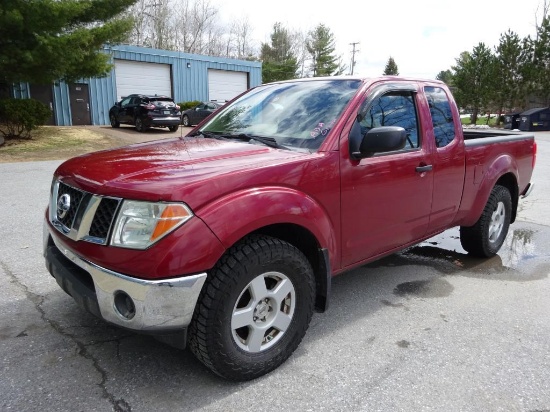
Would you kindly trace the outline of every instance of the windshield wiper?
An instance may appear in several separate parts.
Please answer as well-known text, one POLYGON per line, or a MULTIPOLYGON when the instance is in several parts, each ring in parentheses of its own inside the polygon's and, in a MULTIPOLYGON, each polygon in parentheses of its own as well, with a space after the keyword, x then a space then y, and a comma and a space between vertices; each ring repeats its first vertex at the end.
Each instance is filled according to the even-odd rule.
POLYGON ((202 136, 206 138, 212 138, 220 140, 227 140, 227 137, 223 136, 221 133, 217 132, 202 131, 198 131, 188 136, 191 137, 202 136))
POLYGON ((252 135, 243 133, 237 134, 223 134, 220 132, 198 131, 188 136, 191 137, 202 136, 206 138, 212 138, 220 140, 238 139, 241 140, 252 140, 260 142, 270 147, 288 150, 293 150, 288 147, 278 144, 274 138, 252 135))
POLYGON ((259 136, 248 134, 243 133, 239 134, 233 135, 228 135, 225 137, 232 138, 236 138, 244 140, 245 139, 257 141, 262 143, 266 145, 267 146, 280 149, 291 150, 291 149, 285 146, 278 144, 276 140, 274 138, 268 137, 259 136))

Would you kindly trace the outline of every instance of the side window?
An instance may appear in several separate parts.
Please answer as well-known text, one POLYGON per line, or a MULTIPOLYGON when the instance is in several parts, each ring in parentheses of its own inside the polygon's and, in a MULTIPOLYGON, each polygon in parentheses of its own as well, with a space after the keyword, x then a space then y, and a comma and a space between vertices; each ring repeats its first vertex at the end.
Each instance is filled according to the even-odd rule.
POLYGON ((121 101, 120 106, 123 107, 127 106, 132 98, 131 97, 127 97, 125 98, 121 101))
POLYGON ((454 122, 449 100, 443 88, 429 86, 424 89, 427 97, 431 115, 435 138, 436 146, 439 147, 445 147, 454 140, 455 136, 454 122))
POLYGON ((420 144, 418 136, 418 129, 416 109, 414 98, 414 94, 410 92, 396 92, 387 93, 375 99, 365 111, 361 111, 363 118, 360 122, 363 135, 373 128, 383 126, 394 126, 403 127, 407 133, 407 141, 405 149, 409 149, 418 148, 420 144))
POLYGON ((148 100, 147 99, 143 99, 139 97, 134 97, 132 100, 132 104, 134 105, 147 104, 148 102, 148 100))

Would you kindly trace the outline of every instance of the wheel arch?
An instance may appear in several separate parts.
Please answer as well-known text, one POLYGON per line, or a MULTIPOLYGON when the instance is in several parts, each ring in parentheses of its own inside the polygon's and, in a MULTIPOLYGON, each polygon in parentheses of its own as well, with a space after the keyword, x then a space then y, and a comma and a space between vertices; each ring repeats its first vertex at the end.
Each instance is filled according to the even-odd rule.
POLYGON ((507 188, 510 193, 512 200, 512 208, 511 219, 510 223, 513 223, 515 221, 517 214, 517 210, 519 198, 519 190, 518 183, 516 177, 513 173, 509 172, 501 176, 497 181, 494 186, 499 185, 507 188))
POLYGON ((511 224, 515 221, 517 210, 519 195, 518 179, 517 174, 518 166, 514 159, 507 153, 495 159, 489 166, 484 168, 481 181, 477 184, 473 184, 468 188, 469 194, 463 197, 460 207, 459 214, 462 216, 457 221, 458 225, 467 227, 475 224, 481 215, 492 191, 497 184, 507 188, 511 195, 512 199, 512 209, 511 224))
POLYGON ((242 191, 221 198, 196 213, 203 220, 222 243, 227 250, 243 239, 253 234, 263 234, 286 241, 299 249, 307 258, 313 269, 316 282, 316 297, 315 302, 316 310, 321 312, 327 310, 331 287, 331 265, 337 257, 337 251, 334 227, 327 213, 313 198, 293 189, 281 187, 266 187, 242 191))
POLYGON ((314 272, 316 288, 315 305, 316 312, 323 312, 328 309, 331 287, 331 275, 329 258, 329 254, 327 248, 321 248, 317 239, 309 230, 299 225, 286 223, 268 225, 258 229, 248 235, 255 234, 262 234, 277 238, 286 242, 294 246, 302 252, 310 263, 314 272))

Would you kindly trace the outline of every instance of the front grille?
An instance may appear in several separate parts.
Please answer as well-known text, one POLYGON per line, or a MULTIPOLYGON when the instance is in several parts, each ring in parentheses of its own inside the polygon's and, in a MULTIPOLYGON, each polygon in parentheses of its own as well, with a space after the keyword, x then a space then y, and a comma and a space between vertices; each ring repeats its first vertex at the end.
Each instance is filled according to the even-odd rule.
POLYGON ((66 236, 74 240, 82 240, 99 244, 107 244, 112 224, 121 199, 117 198, 100 196, 74 188, 64 183, 58 182, 54 182, 50 204, 50 221, 55 228, 66 236))
POLYGON ((72 226, 75 216, 84 195, 81 191, 64 184, 60 182, 59 186, 57 199, 59 200, 62 196, 68 196, 70 206, 68 210, 63 215, 59 214, 58 219, 66 228, 70 228, 72 226))
POLYGON ((107 238, 111 226, 117 209, 119 204, 119 200, 111 198, 103 198, 95 214, 90 228, 89 235, 93 237, 102 238, 107 238))

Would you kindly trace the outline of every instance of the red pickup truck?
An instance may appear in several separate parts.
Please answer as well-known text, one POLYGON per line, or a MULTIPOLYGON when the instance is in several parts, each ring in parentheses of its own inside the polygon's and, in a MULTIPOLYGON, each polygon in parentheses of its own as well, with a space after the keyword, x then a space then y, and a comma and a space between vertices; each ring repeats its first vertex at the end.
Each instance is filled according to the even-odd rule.
POLYGON ((157 336, 161 340, 182 348, 187 344, 197 358, 218 375, 235 380, 252 379, 273 370, 289 357, 302 340, 314 311, 327 310, 333 276, 419 242, 457 225, 463 248, 474 256, 489 257, 497 253, 516 215, 520 197, 529 195, 537 147, 533 135, 489 131, 464 133, 455 101, 442 82, 392 77, 369 79, 347 77, 304 79, 263 85, 245 92, 194 128, 187 136, 88 154, 66 161, 55 171, 44 226, 44 252, 47 268, 61 286, 80 305, 111 324, 157 336))

